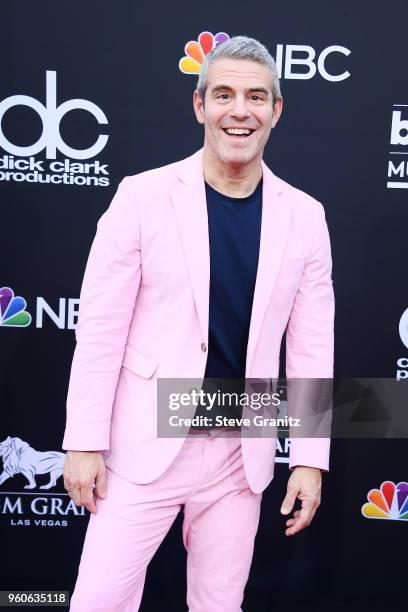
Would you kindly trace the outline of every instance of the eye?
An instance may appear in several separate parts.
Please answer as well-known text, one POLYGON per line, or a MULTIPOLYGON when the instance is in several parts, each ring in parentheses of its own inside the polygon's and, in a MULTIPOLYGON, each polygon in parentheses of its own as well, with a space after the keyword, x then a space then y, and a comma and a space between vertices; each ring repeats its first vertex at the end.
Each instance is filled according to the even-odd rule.
POLYGON ((225 93, 221 94, 220 93, 217 97, 218 99, 222 99, 225 100, 229 98, 229 94, 225 93))

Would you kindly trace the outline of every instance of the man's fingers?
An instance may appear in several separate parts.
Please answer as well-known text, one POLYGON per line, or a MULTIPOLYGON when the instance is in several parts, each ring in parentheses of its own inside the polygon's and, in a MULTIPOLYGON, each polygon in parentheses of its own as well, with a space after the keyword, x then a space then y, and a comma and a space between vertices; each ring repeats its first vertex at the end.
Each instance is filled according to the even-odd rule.
POLYGON ((92 513, 96 513, 96 508, 93 490, 92 486, 81 487, 81 492, 82 504, 86 507, 88 511, 92 513))
POLYGON ((296 511, 290 519, 285 523, 288 528, 285 532, 286 535, 292 535, 308 526, 311 522, 320 504, 321 488, 321 471, 316 468, 310 468, 303 466, 297 466, 293 472, 288 482, 287 494, 282 505, 281 514, 287 514, 292 510, 294 502, 298 497, 302 502, 302 507, 300 511, 296 511))
POLYGON ((85 506, 89 512, 96 513, 96 498, 106 496, 106 471, 103 459, 100 453, 96 451, 68 451, 64 466, 64 484, 76 506, 85 506))
POLYGON ((310 523, 313 516, 313 512, 314 508, 312 504, 308 503, 304 503, 300 511, 299 518, 299 519, 305 526, 309 524, 310 523))
POLYGON ((297 518, 300 513, 300 510, 296 510, 298 511, 295 511, 292 518, 291 518, 286 521, 286 525, 289 526, 295 523, 296 521, 296 516, 297 518))
POLYGON ((73 488, 71 493, 70 494, 76 506, 80 507, 82 505, 81 492, 80 488, 76 488, 73 488))
POLYGON ((96 513, 96 507, 94 495, 92 487, 77 487, 72 490, 69 494, 71 498, 77 507, 85 506, 89 512, 96 513))
POLYGON ((295 518, 291 519, 287 522, 288 529, 286 530, 285 535, 293 535, 308 526, 311 522, 316 511, 313 505, 308 505, 303 506, 297 514, 295 518), (290 525, 288 524, 290 520, 290 525))
POLYGON ((300 518, 296 518, 295 520, 294 518, 294 524, 288 528, 285 532, 286 535, 293 535, 298 532, 305 528, 308 524, 308 523, 300 518))
POLYGON ((291 511, 293 507, 297 497, 298 491, 298 489, 294 487, 288 487, 287 493, 285 497, 280 510, 282 514, 289 514, 291 511))
POLYGON ((107 493, 106 476, 106 470, 103 470, 99 471, 96 477, 95 482, 96 487, 95 490, 96 495, 100 498, 105 498, 107 493))

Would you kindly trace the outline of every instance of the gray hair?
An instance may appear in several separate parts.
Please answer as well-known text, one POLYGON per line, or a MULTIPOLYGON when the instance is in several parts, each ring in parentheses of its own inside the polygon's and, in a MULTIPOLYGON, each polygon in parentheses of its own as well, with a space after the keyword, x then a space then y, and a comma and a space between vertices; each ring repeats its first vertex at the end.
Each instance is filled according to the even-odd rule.
POLYGON ((265 46, 255 39, 244 36, 235 36, 223 43, 218 44, 211 52, 206 55, 198 78, 197 89, 202 100, 204 101, 206 91, 208 84, 208 69, 211 64, 219 58, 238 59, 248 60, 260 63, 270 69, 272 77, 272 84, 273 104, 275 104, 277 98, 281 96, 279 78, 275 61, 265 46))

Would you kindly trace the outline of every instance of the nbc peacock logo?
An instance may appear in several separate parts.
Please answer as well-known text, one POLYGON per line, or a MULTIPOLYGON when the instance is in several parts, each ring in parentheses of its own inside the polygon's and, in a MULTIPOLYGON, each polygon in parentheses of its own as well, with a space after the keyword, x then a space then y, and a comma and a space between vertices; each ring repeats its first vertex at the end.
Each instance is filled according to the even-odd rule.
POLYGON ((191 74, 196 75, 200 73, 205 56, 217 46, 225 42, 230 39, 230 36, 224 32, 220 32, 215 35, 208 31, 200 32, 200 34, 197 41, 188 41, 184 50, 186 55, 179 60, 179 69, 185 74, 191 74))
POLYGON ((2 287, 0 290, 0 326, 17 327, 26 327, 30 325, 32 318, 30 314, 25 310, 27 305, 26 300, 20 296, 15 296, 13 290, 9 287, 2 287))
POLYGON ((363 505, 361 510, 364 517, 371 519, 382 519, 395 521, 408 520, 408 482, 401 482, 396 484, 391 481, 386 481, 381 484, 380 489, 374 489, 370 490, 367 496, 368 502, 363 505))

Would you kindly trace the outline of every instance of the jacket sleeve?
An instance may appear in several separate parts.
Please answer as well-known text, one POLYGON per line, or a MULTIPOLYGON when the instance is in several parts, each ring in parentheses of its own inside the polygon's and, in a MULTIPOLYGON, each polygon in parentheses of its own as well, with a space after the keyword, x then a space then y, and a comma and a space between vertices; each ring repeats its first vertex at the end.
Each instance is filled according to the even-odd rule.
POLYGON ((68 450, 109 450, 111 412, 131 319, 141 279, 140 226, 135 198, 132 194, 131 178, 124 178, 121 183, 108 209, 98 221, 96 234, 91 247, 82 284, 76 331, 76 346, 73 358, 69 383, 66 411, 66 425, 62 448, 68 450))
MULTIPOLYGON (((291 379, 333 379, 334 333, 334 297, 331 273, 332 267, 330 240, 323 207, 318 202, 318 212, 316 216, 314 233, 309 254, 306 260, 301 282, 294 301, 286 332, 286 374, 289 386, 291 379)), ((292 437, 290 442, 289 466, 291 470, 298 465, 314 467, 329 471, 330 437, 292 437)), ((290 417, 290 401, 287 403, 290 417)), ((325 419, 330 416, 328 410, 325 419)), ((330 429, 326 426, 326 431, 330 429)))

